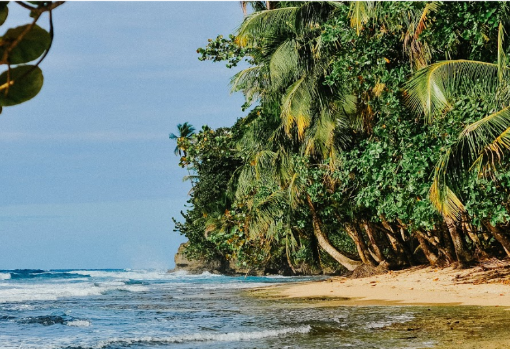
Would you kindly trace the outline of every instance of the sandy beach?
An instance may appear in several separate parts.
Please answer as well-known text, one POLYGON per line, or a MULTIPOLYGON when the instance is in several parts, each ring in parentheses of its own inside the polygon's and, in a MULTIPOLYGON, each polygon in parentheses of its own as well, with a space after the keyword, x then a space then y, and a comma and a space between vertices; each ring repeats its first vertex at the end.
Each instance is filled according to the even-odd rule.
POLYGON ((416 267, 400 271, 390 271, 384 274, 356 279, 345 277, 334 277, 321 281, 269 287, 251 291, 252 295, 258 297, 300 302, 310 307, 319 306, 422 306, 422 315, 407 323, 395 324, 387 328, 397 336, 415 338, 432 339, 435 343, 434 348, 453 349, 501 349, 510 347, 510 291, 510 263, 493 260, 469 269, 416 267), (440 307, 439 314, 427 314, 432 308, 440 307))
POLYGON ((283 287, 277 291, 280 296, 287 298, 329 297, 336 298, 349 298, 350 302, 369 304, 393 303, 404 304, 442 304, 505 307, 510 307, 510 278, 506 274, 510 272, 505 266, 488 268, 480 266, 462 270, 450 268, 443 269, 428 267, 424 268, 418 267, 400 271, 390 271, 385 274, 365 278, 355 279, 344 277, 334 277, 324 281, 304 283, 283 287))

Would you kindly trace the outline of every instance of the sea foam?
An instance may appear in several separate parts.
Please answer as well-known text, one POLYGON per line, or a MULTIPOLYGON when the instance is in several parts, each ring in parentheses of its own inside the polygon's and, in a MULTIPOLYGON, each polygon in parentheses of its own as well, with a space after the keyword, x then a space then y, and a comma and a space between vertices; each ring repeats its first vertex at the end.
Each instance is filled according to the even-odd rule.
POLYGON ((312 330, 310 325, 291 328, 285 328, 277 330, 267 330, 255 332, 243 332, 219 333, 197 333, 193 334, 167 337, 155 337, 149 336, 145 337, 125 338, 112 338, 101 342, 94 348, 100 349, 113 346, 127 346, 135 344, 146 345, 161 345, 175 343, 198 342, 221 341, 221 342, 242 341, 247 341, 274 337, 285 336, 291 334, 307 334, 312 330))
POLYGON ((146 291, 148 288, 141 285, 126 285, 123 283, 106 283, 102 284, 86 283, 77 283, 73 284, 59 283, 46 284, 16 285, 7 288, 0 288, 0 303, 35 301, 56 300, 66 298, 77 297, 98 296, 108 292, 117 291, 140 292, 146 291))
POLYGON ((9 273, 0 273, 0 280, 7 280, 11 279, 11 274, 9 273))
POLYGON ((91 325, 90 321, 84 320, 74 320, 73 321, 69 321, 65 324, 68 326, 77 327, 88 327, 91 325))

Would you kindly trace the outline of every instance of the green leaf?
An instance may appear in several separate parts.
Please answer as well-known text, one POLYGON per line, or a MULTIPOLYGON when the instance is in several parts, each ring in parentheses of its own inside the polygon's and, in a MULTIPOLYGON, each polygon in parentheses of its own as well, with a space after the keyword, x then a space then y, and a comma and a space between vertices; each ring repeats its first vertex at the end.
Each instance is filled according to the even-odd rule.
POLYGON ((4 24, 5 20, 6 21, 9 11, 6 2, 0 2, 0 25, 4 24))
MULTIPOLYGON (((4 89, 0 91, 0 106, 11 106, 19 104, 29 100, 36 96, 42 88, 43 82, 43 75, 41 69, 32 65, 23 65, 15 68, 11 70, 10 75, 11 85, 8 90, 4 89)), ((6 71, 0 75, 0 86, 7 84, 7 71, 6 71)))
MULTIPOLYGON (((34 60, 41 56, 46 50, 48 50, 51 44, 51 38, 49 33, 41 27, 34 25, 34 26, 13 49, 10 53, 8 58, 9 64, 20 64, 29 62, 34 60)), ((0 59, 2 58, 7 47, 23 33, 29 25, 26 25, 9 29, 2 38, 3 44, 0 48, 0 59)))

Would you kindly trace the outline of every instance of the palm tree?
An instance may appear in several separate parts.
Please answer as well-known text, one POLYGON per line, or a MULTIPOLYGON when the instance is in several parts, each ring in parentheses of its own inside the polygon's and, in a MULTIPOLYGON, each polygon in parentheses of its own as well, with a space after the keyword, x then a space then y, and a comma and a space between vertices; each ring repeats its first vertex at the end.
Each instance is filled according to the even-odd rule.
MULTIPOLYGON (((452 109, 455 98, 464 93, 481 93, 490 97, 486 98, 491 105, 494 112, 465 127, 460 133, 455 141, 440 158, 436 165, 429 195, 431 202, 443 216, 452 237, 459 262, 470 259, 463 246, 463 240, 457 231, 458 221, 469 219, 464 205, 455 192, 466 180, 469 174, 476 173, 482 176, 494 169, 510 146, 510 107, 509 103, 510 83, 505 53, 503 49, 504 30, 500 22, 498 34, 498 45, 497 63, 466 60, 450 60, 438 62, 419 70, 407 84, 407 101, 411 109, 419 114, 423 114, 429 122, 452 109)), ((489 230, 510 255, 510 240, 498 232, 498 228, 488 224, 489 230)))
POLYGON ((185 123, 177 125, 178 132, 178 136, 173 133, 170 133, 169 138, 173 140, 176 140, 177 144, 175 148, 174 153, 176 155, 182 156, 183 154, 185 157, 186 153, 185 150, 179 146, 180 142, 185 139, 190 140, 195 131, 195 129, 192 125, 187 122, 185 122, 185 123))
MULTIPOLYGON (((244 142, 251 142, 243 147, 249 150, 247 158, 251 159, 240 173, 237 195, 244 198, 258 182, 271 179, 276 190, 263 200, 253 201, 250 228, 256 234, 270 236, 276 226, 286 225, 288 231, 289 214, 302 202, 309 207, 316 240, 323 249, 347 269, 352 270, 361 263, 347 257, 332 246, 322 228, 322 223, 314 203, 306 194, 303 180, 299 181, 293 160, 295 156, 303 156, 317 163, 328 157, 331 168, 335 168, 337 155, 346 136, 341 130, 348 128, 349 116, 346 110, 352 110, 353 100, 342 91, 323 84, 324 79, 330 69, 328 57, 322 53, 321 26, 342 4, 327 2, 307 2, 303 3, 279 3, 272 9, 255 12, 246 18, 236 34, 238 44, 251 49, 255 65, 237 74, 232 80, 232 91, 243 91, 248 102, 260 101, 261 107, 265 112, 251 124, 252 128, 245 136, 244 142), (288 214, 282 215, 282 207, 288 207, 288 214)), ((292 234, 288 233, 287 247, 292 245, 292 234)))
POLYGON ((498 38, 498 52, 497 63, 465 60, 451 60, 438 62, 418 71, 407 84, 408 102, 410 108, 418 114, 422 114, 430 121, 441 113, 452 108, 452 101, 461 91, 466 92, 477 90, 493 96, 493 102, 497 111, 465 127, 454 144, 444 154, 437 163, 430 191, 430 198, 435 207, 446 217, 455 220, 459 220, 465 210, 464 206, 452 189, 458 186, 466 177, 466 173, 473 171, 480 173, 484 170, 493 169, 502 158, 504 152, 510 148, 510 106, 508 97, 510 96, 510 83, 505 53, 503 49, 503 39, 504 29, 500 23, 498 38))

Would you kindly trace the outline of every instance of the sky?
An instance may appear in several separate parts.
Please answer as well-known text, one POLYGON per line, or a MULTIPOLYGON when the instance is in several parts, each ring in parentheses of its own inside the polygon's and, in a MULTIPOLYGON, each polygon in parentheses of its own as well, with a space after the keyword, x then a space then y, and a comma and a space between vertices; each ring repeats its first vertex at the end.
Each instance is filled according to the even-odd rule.
MULTIPOLYGON (((0 269, 149 268, 165 269, 174 267, 173 257, 179 245, 186 239, 174 231, 173 217, 179 218, 188 197, 190 184, 181 180, 188 173, 177 165, 179 160, 173 153, 176 144, 168 138, 169 133, 177 132, 176 125, 187 121, 199 129, 204 123, 212 127, 230 126, 242 115, 243 95, 230 93, 228 83, 235 70, 227 69, 223 63, 199 62, 196 48, 205 46, 207 39, 232 33, 244 19, 239 2, 67 2, 54 11, 55 38, 48 56, 41 65, 45 80, 41 92, 33 99, 20 105, 4 108, 0 120, 0 269)), ((0 35, 10 27, 30 23, 27 11, 11 1, 8 21, 0 29, 0 35)), ((39 22, 47 28, 47 14, 39 22)))

